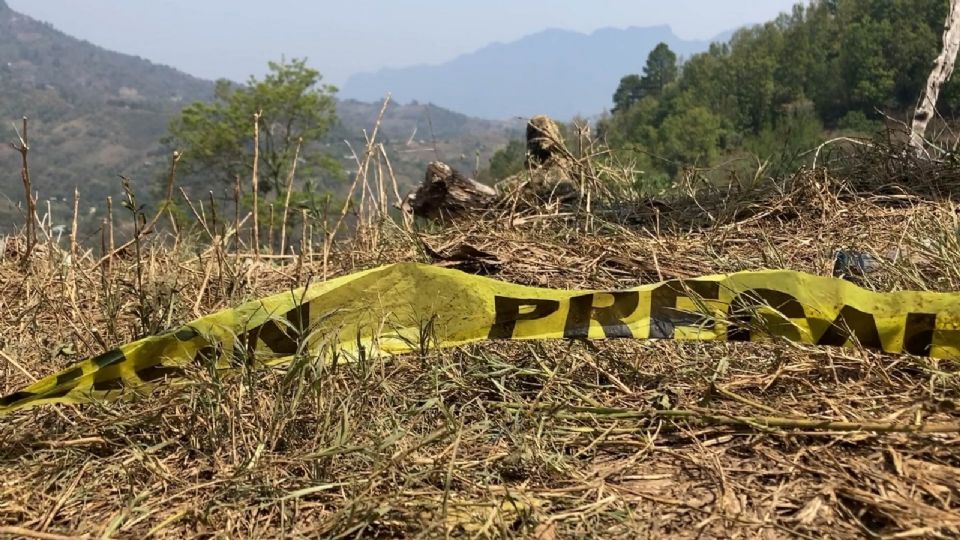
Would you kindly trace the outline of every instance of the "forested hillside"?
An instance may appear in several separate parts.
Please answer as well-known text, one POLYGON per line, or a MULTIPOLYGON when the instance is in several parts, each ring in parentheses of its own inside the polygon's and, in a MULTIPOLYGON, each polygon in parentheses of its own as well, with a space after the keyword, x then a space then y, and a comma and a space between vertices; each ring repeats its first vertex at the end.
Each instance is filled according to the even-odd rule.
MULTIPOLYGON (((168 117, 186 102, 210 98, 213 84, 140 58, 111 52, 65 35, 48 25, 12 11, 0 0, 0 133, 4 142, 17 140, 11 122, 25 115, 30 118, 31 167, 34 187, 45 198, 55 199, 55 205, 72 198, 74 186, 79 186, 86 201, 98 206, 105 196, 119 192, 119 174, 129 176, 145 187, 165 165, 164 151, 159 143, 166 131, 168 117)), ((4 194, 0 217, 7 224, 13 214, 10 201, 22 201, 23 193, 19 171, 19 156, 4 143, 0 148, 0 193, 4 194)))
MULTIPOLYGON (((728 43, 714 43, 707 52, 693 56, 680 67, 668 49, 651 54, 643 74, 625 75, 614 96, 613 114, 601 122, 598 130, 620 157, 634 161, 650 181, 666 181, 687 165, 709 166, 737 155, 753 154, 785 170, 798 165, 798 156, 816 145, 828 132, 843 131, 869 136, 876 132, 884 118, 905 119, 915 105, 933 60, 938 55, 948 3, 942 0, 826 0, 798 6, 775 20, 737 32, 728 43)), ((947 118, 954 116, 960 106, 960 83, 955 79, 944 87, 938 111, 947 118)))

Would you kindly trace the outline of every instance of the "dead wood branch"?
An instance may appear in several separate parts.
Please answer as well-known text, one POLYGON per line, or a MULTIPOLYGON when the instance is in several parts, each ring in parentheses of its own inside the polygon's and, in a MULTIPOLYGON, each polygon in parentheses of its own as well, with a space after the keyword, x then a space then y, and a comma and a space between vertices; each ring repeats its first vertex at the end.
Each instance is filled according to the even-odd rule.
POLYGON ((33 196, 28 157, 29 152, 28 123, 28 119, 25 115, 22 119, 22 132, 18 131, 14 128, 17 132, 18 144, 11 143, 11 147, 21 155, 21 176, 25 191, 25 199, 27 208, 27 212, 25 220, 26 226, 25 232, 26 236, 26 248, 23 254, 22 260, 26 264, 36 243, 36 201, 33 196))
POLYGON ((943 36, 943 47, 941 52, 935 60, 923 93, 920 98, 912 123, 910 144, 919 153, 924 153, 924 135, 928 124, 935 112, 937 102, 941 88, 951 77, 960 45, 960 0, 952 0, 945 24, 943 36))

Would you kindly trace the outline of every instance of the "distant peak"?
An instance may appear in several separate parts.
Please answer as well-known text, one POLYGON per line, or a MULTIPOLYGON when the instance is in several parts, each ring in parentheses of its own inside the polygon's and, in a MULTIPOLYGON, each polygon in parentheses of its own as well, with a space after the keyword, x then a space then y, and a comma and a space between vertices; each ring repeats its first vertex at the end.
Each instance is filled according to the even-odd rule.
POLYGON ((663 24, 662 25, 642 26, 614 27, 604 27, 594 30, 591 35, 596 36, 610 34, 619 34, 635 32, 658 33, 673 36, 675 35, 671 26, 663 24))
POLYGON ((0 12, 7 11, 11 10, 10 9, 6 3, 5 0, 0 0, 0 12))
POLYGON ((561 35, 582 34, 574 30, 563 29, 556 27, 550 27, 535 33, 536 34, 561 35))

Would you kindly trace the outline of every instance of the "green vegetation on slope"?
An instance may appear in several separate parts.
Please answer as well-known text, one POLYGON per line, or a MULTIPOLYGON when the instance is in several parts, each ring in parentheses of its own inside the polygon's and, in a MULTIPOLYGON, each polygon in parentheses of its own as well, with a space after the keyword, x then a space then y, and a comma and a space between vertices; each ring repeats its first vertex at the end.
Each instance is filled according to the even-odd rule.
POLYGON ((298 168, 303 175, 321 175, 321 185, 328 185, 330 177, 339 177, 339 163, 325 153, 316 151, 315 146, 323 140, 335 120, 334 87, 320 84, 321 77, 318 71, 307 67, 304 60, 293 60, 289 62, 269 63, 270 73, 261 80, 252 77, 245 86, 237 86, 225 81, 217 82, 214 102, 196 102, 186 107, 171 123, 167 144, 183 152, 184 170, 207 180, 217 179, 232 187, 236 176, 248 177, 256 155, 259 160, 260 192, 280 194, 284 190, 296 156, 298 168), (254 118, 259 127, 258 146, 253 145, 254 118))
MULTIPOLYGON (((818 144, 836 132, 873 137, 884 125, 885 118, 906 119, 915 105, 939 48, 948 3, 941 0, 825 0, 796 5, 792 11, 766 23, 738 31, 728 43, 714 43, 707 52, 692 56, 681 64, 667 45, 662 43, 649 54, 641 73, 625 75, 612 95, 612 112, 597 123, 597 133, 612 150, 612 158, 642 172, 637 183, 651 187, 667 186, 686 166, 711 167, 750 155, 749 168, 756 170, 756 157, 768 164, 767 173, 776 175, 795 170, 818 144)), ((485 175, 499 179, 522 169, 523 149, 515 143, 496 153, 485 175)), ((955 79, 944 86, 939 103, 939 113, 949 120, 960 110, 960 81, 955 79)))
MULTIPOLYGON (((770 160, 780 172, 797 167, 799 154, 817 145, 825 130, 875 131, 885 114, 896 118, 913 109, 928 74, 930 63, 938 52, 947 3, 940 0, 833 0, 799 4, 773 21, 737 32, 727 44, 713 44, 708 52, 694 55, 681 66, 670 65, 666 45, 651 53, 643 76, 626 75, 615 93, 613 113, 599 124, 600 132, 622 157, 629 157, 652 178, 674 176, 685 165, 715 165, 718 160, 746 152, 770 160), (668 76, 679 67, 679 75, 674 81, 668 76)), ((941 97, 940 112, 948 117, 957 113, 960 81, 947 84, 941 97)))
MULTIPOLYGON (((52 199, 55 212, 68 209, 75 185, 81 189, 84 207, 101 207, 105 196, 120 196, 119 174, 132 178, 143 192, 166 165, 165 152, 159 142, 166 130, 168 117, 186 102, 212 97, 213 84, 139 58, 111 52, 62 34, 49 25, 21 15, 4 6, 0 11, 0 132, 2 141, 16 140, 10 122, 23 116, 30 117, 31 166, 35 189, 43 199, 52 199)), ((7 225, 18 213, 11 206, 23 199, 18 156, 5 144, 0 146, 0 188, 5 204, 0 204, 0 219, 7 225)))

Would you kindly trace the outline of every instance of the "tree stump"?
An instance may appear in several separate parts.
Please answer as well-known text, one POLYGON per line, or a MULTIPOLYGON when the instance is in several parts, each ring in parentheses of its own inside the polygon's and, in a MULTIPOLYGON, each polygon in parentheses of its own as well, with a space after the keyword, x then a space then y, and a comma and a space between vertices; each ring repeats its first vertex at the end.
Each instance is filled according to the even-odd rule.
POLYGON ((475 211, 485 209, 497 200, 497 192, 493 188, 466 177, 445 163, 437 161, 428 164, 423 182, 417 191, 407 196, 401 205, 401 209, 415 216, 438 220, 453 220, 475 211))
POLYGON ((527 156, 525 161, 526 169, 523 173, 507 179, 498 185, 500 191, 466 177, 446 164, 438 161, 428 163, 423 182, 415 192, 408 195, 399 207, 406 213, 427 219, 443 221, 454 220, 489 209, 496 204, 515 209, 519 207, 541 208, 552 205, 561 204, 565 205, 578 200, 579 192, 576 176, 576 161, 565 145, 558 125, 548 117, 540 115, 532 118, 528 123, 526 133, 527 156))
POLYGON ((539 207, 550 206, 556 203, 567 204, 577 200, 579 196, 579 191, 574 157, 567 148, 558 125, 547 116, 539 115, 530 119, 526 131, 527 145, 526 170, 503 181, 501 185, 506 196, 524 207, 539 207))
POLYGON ((562 165, 569 161, 570 152, 566 149, 562 135, 556 123, 549 117, 542 115, 532 117, 527 125, 526 133, 527 145, 527 153, 526 164, 528 168, 543 167, 562 165))

